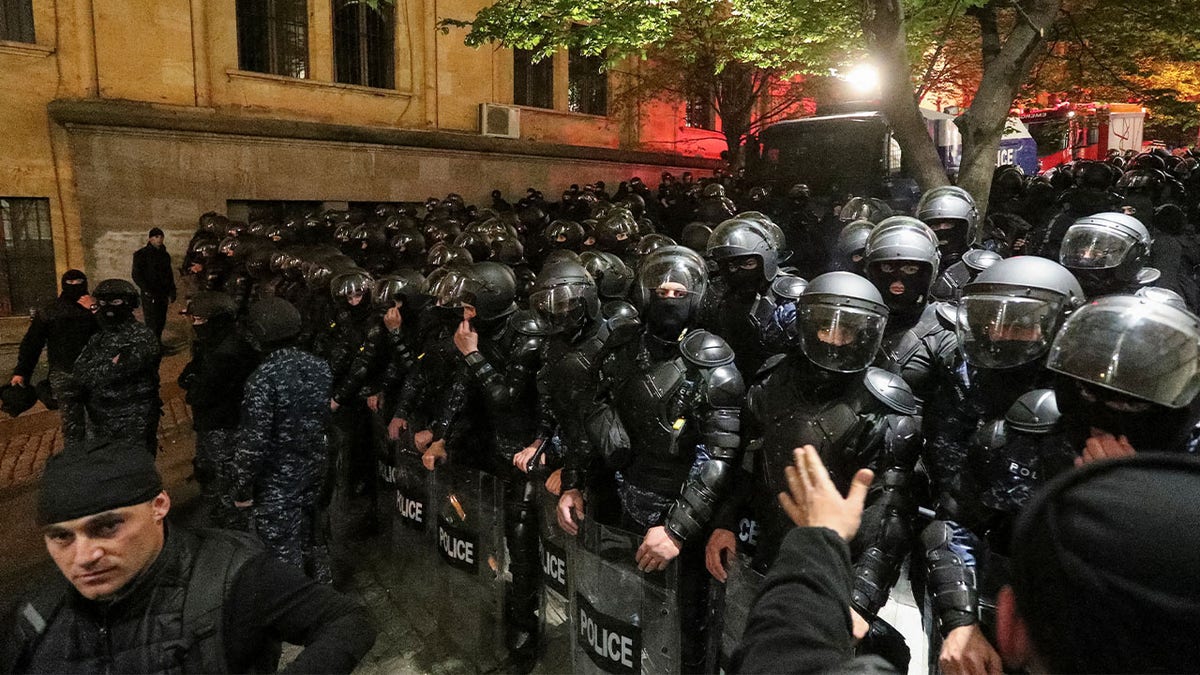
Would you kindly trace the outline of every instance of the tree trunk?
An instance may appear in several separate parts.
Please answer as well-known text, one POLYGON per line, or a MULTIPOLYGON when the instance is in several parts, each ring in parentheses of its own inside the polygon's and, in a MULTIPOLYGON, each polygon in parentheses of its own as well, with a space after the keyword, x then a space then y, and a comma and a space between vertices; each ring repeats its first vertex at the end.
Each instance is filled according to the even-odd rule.
POLYGON ((963 141, 963 154, 958 183, 974 196, 981 213, 986 213, 999 144, 1014 100, 1033 63, 1044 40, 1044 31, 1056 19, 1062 0, 1024 0, 1017 5, 1016 24, 1002 44, 997 23, 997 11, 1003 5, 995 0, 970 12, 979 22, 982 39, 983 71, 980 85, 971 105, 958 122, 963 141))
POLYGON ((864 0, 863 29, 867 39, 868 48, 880 70, 882 110, 887 117, 904 157, 904 161, 923 191, 949 183, 942 163, 919 108, 914 92, 911 68, 906 47, 907 37, 904 25, 904 15, 900 0, 864 0))

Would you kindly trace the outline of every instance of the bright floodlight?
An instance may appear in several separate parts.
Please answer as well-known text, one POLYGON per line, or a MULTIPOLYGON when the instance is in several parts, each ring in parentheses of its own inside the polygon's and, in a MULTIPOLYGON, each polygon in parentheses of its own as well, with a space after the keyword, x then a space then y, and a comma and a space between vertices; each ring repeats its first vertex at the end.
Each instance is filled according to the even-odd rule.
POLYGON ((856 92, 863 93, 869 93, 877 90, 880 80, 879 72, 877 68, 872 65, 863 63, 856 66, 845 76, 846 81, 856 92))

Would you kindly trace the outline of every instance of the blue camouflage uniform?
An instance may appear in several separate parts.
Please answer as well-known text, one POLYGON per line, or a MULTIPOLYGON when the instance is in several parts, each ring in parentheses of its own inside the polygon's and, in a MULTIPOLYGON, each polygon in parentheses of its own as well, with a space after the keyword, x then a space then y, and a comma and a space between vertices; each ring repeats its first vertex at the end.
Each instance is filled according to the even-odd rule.
POLYGON ((295 348, 281 348, 269 354, 247 380, 243 402, 238 447, 234 457, 235 495, 239 502, 253 498, 254 529, 275 558, 303 569, 309 561, 311 576, 327 582, 329 572, 317 558, 314 524, 320 507, 320 494, 325 481, 329 456, 326 434, 332 376, 326 360, 295 348))

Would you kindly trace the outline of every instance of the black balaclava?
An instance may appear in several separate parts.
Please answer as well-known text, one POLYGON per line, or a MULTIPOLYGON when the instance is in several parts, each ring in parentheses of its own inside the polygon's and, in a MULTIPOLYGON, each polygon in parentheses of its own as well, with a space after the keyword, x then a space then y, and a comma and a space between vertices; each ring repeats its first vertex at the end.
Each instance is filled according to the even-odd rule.
POLYGON ((1125 435, 1136 451, 1182 451, 1180 444, 1185 442, 1194 413, 1192 406, 1175 409, 1122 395, 1118 392, 1090 384, 1065 376, 1059 376, 1055 385, 1059 408, 1065 419, 1070 421, 1078 436, 1085 436, 1092 427, 1117 436, 1125 435))
POLYGON ((675 341, 687 326, 691 317, 691 301, 689 297, 675 298, 662 298, 652 294, 649 300, 644 317, 648 332, 653 336, 666 341, 675 341))
POLYGON ((81 271, 77 269, 70 269, 63 274, 61 280, 61 291, 60 298, 73 302, 78 300, 88 294, 88 287, 87 276, 81 271), (79 281, 82 283, 67 283, 70 281, 79 281))
POLYGON ((872 263, 869 277, 882 296, 886 305, 893 314, 908 315, 920 312, 928 302, 928 291, 931 284, 932 270, 928 264, 914 261, 888 261, 894 268, 891 273, 884 273, 880 266, 886 263, 872 263), (901 270, 902 266, 917 264, 920 268, 916 275, 906 275, 901 270), (898 294, 893 292, 894 284, 902 284, 903 292, 898 294))
POLYGON ((96 313, 96 317, 101 327, 105 329, 110 329, 115 328, 133 320, 133 313, 134 309, 131 303, 127 300, 122 305, 101 304, 96 313))

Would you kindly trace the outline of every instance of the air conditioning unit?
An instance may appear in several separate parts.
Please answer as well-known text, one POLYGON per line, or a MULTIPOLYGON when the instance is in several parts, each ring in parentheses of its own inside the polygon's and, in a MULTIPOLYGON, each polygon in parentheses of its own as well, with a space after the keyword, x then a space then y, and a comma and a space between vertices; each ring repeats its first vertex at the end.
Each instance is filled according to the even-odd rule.
POLYGON ((520 110, 514 107, 497 105, 488 103, 480 103, 480 129, 483 136, 499 137, 516 139, 520 137, 519 123, 520 119, 520 110))

